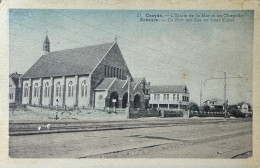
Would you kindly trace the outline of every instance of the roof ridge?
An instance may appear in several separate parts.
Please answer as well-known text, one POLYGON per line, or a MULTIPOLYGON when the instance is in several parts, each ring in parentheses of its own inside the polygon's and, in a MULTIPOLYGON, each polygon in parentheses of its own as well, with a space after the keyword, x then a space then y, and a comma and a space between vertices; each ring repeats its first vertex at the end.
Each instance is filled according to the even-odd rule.
POLYGON ((107 42, 109 43, 104 43, 92 45, 85 46, 83 47, 79 47, 66 49, 54 51, 48 53, 43 55, 43 56, 52 54, 53 53, 66 51, 71 50, 83 49, 84 48, 98 46, 104 45, 108 44, 106 45, 111 44, 111 45, 115 42, 107 42))
POLYGON ((149 85, 152 86, 185 86, 185 84, 181 85, 149 85))

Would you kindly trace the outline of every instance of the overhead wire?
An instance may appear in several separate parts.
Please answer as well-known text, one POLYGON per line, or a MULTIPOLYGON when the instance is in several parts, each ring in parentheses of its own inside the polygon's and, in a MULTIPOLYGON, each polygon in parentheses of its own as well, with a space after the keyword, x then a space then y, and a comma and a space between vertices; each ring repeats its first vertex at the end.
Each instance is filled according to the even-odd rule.
MULTIPOLYGON (((70 32, 75 33, 79 35, 82 35, 82 33, 74 32, 76 31, 71 31, 69 30, 58 26, 52 25, 50 25, 61 29, 62 29, 66 31, 70 31, 70 32)), ((46 32, 45 31, 34 28, 11 21, 12 22, 19 25, 32 29, 37 30, 42 32, 46 32)), ((123 50, 125 50, 139 55, 140 53, 130 50, 126 49, 123 50)), ((33 19, 33 17, 22 14, 18 12, 15 12, 15 13, 25 16, 29 17, 33 19)), ((167 65, 167 64, 171 66, 173 65, 168 63, 170 62, 160 62, 166 65, 167 65)), ((41 19, 35 19, 42 22, 48 24, 48 22, 40 20, 41 19)), ((182 68, 183 71, 183 66, 174 65, 174 67, 177 67, 182 68)), ((208 76, 208 74, 202 73, 198 73, 204 76, 208 76)), ((130 40, 128 39, 127 39, 121 36, 116 36, 119 37, 122 39, 123 39, 130 40)), ((111 34, 115 35, 113 33, 106 31, 104 31, 110 34, 111 34)), ((88 25, 91 26, 94 28, 97 28, 96 26, 88 25)), ((155 50, 155 49, 148 47, 151 50, 155 50)), ((81 43, 83 42, 77 41, 75 42, 81 43)), ((61 14, 66 16, 68 17, 67 15, 63 14, 61 14)), ((100 30, 102 30, 104 29, 98 28, 100 30)), ((58 11, 54 10, 52 10, 56 12, 58 11)), ((87 36, 88 37, 92 38, 93 37, 87 36)), ((95 39, 98 41, 99 41, 101 40, 95 39)), ((72 17, 71 17, 69 18, 74 18, 72 17)), ((135 42, 133 41, 132 41, 130 42, 135 42)), ((140 58, 138 57, 137 57, 135 58, 140 58)), ((60 13, 59 11, 58 13, 60 13)), ((59 35, 58 37, 60 37, 59 35)), ((71 40, 70 38, 69 40, 71 40)), ((73 41, 75 41, 74 39, 73 41)), ((137 42, 136 44, 138 44, 137 42)), ((173 68, 172 66, 171 68, 173 68)), ((231 74, 230 72, 229 74, 231 74)), ((143 53, 142 54, 143 56, 143 53)))
MULTIPOLYGON (((200 68, 202 67, 206 69, 209 69, 223 73, 225 72, 223 72, 218 69, 213 68, 209 67, 201 66, 203 65, 198 65, 194 63, 189 61, 189 60, 178 57, 175 57, 177 56, 171 54, 163 53, 162 52, 150 47, 139 43, 129 39, 121 35, 119 35, 103 29, 99 27, 95 26, 78 19, 74 17, 69 16, 63 13, 53 9, 51 9, 51 10, 64 16, 74 20, 78 21, 83 24, 88 26, 99 30, 104 32, 108 34, 115 35, 120 38, 126 40, 139 46, 142 46, 149 49, 162 55, 167 55, 173 57, 174 57, 185 62, 185 63, 189 63, 197 66, 200 68)), ((235 74, 233 75, 237 75, 239 74, 235 74)), ((231 74, 230 71, 229 74, 231 74)))
MULTIPOLYGON (((37 19, 33 17, 23 14, 19 12, 12 12, 23 16, 25 16, 31 18, 40 22, 42 22, 48 24, 49 24, 49 23, 40 19, 37 19)), ((83 35, 83 33, 79 33, 74 31, 72 31, 68 29, 66 29, 62 27, 54 25, 49 25, 51 26, 62 29, 63 30, 71 32, 79 35, 83 35)), ((140 54, 145 55, 142 53, 139 53, 128 49, 124 49, 124 50, 140 55, 140 54)), ((161 61, 162 62, 165 64, 167 64, 171 66, 172 66, 166 59, 164 63, 164 61, 165 60, 161 61)), ((173 68, 178 67, 183 69, 183 66, 175 65, 173 65, 175 66, 171 68, 173 68)), ((204 76, 208 76, 209 75, 204 73, 198 72, 200 74, 204 76)), ((104 42, 98 39, 93 39, 97 41, 104 42)), ((144 55, 147 57, 149 58, 151 56, 144 55)), ((197 71, 199 70, 195 70, 195 69, 191 71, 195 72, 193 71, 197 71)), ((92 38, 93 37, 87 36, 88 38, 92 38)), ((95 25, 94 28, 96 28, 95 25)), ((24 26, 26 27, 25 24, 24 26)), ((43 32, 42 29, 41 31, 43 32)), ((139 57, 134 57, 137 58, 139 57)), ((17 22, 16 24, 18 24, 17 22)), ((33 29, 35 29, 34 27, 33 29)), ((77 42, 79 42, 78 40, 77 42)), ((177 70, 179 70, 178 68, 177 70)))

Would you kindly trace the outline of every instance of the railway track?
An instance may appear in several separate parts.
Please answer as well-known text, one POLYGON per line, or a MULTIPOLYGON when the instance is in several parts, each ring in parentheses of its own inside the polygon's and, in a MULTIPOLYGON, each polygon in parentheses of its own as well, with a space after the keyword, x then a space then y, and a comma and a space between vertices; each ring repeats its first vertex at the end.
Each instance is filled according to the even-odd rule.
POLYGON ((17 123, 9 122, 9 136, 30 135, 44 134, 57 133, 82 132, 91 131, 98 131, 115 130, 130 129, 145 128, 162 127, 185 126, 191 125, 212 124, 220 123, 224 124, 229 123, 235 123, 243 121, 244 122, 251 122, 251 119, 237 119, 225 121, 220 119, 216 120, 200 119, 192 120, 194 119, 177 119, 179 120, 163 121, 165 120, 157 121, 149 121, 151 122, 143 121, 137 121, 133 120, 129 121, 99 122, 21 122, 17 123), (47 124, 50 124, 50 129, 46 128, 47 124), (39 126, 41 128, 39 131, 39 126))

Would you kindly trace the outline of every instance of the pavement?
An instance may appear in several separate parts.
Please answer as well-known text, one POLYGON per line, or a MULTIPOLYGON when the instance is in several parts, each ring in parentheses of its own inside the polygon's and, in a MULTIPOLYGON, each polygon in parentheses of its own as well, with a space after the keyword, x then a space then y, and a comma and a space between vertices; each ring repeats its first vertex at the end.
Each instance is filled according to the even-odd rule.
POLYGON ((252 119, 233 119, 225 121, 222 119, 204 119, 199 118, 189 119, 163 118, 150 118, 148 119, 139 119, 123 121, 115 121, 103 122, 99 121, 87 122, 56 122, 50 123, 52 130, 44 130, 46 134, 36 130, 30 130, 30 128, 35 129, 37 125, 47 123, 27 122, 10 122, 9 156, 12 158, 237 158, 250 157, 252 154, 252 119), (23 134, 31 131, 35 134, 23 134), (62 131, 59 133, 56 131, 62 131))

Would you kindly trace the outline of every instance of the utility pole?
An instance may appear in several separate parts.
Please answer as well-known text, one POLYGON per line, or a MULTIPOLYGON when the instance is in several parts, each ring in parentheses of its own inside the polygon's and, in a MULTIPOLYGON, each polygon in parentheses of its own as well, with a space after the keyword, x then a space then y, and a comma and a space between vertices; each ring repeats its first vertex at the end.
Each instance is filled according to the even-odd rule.
POLYGON ((201 84, 200 87, 201 85, 200 94, 200 108, 202 105, 202 82, 201 80, 201 84))
POLYGON ((128 89, 128 96, 127 103, 127 107, 130 108, 130 86, 131 82, 130 77, 131 76, 127 75, 128 89))
POLYGON ((56 107, 56 114, 55 119, 58 120, 58 99, 56 99, 56 104, 57 102, 56 107))
MULTIPOLYGON (((224 104, 223 104, 225 115, 225 120, 227 117, 227 106, 226 91, 226 85, 227 85, 226 81, 227 77, 226 76, 226 72, 224 72, 224 78, 215 78, 213 77, 205 80, 204 83, 204 87, 206 82, 206 81, 214 79, 224 79, 224 104)), ((239 77, 228 77, 228 79, 243 78, 245 78, 241 75, 237 76, 239 77)))
POLYGON ((227 116, 226 103, 226 72, 224 72, 224 106, 225 118, 225 120, 227 116))

